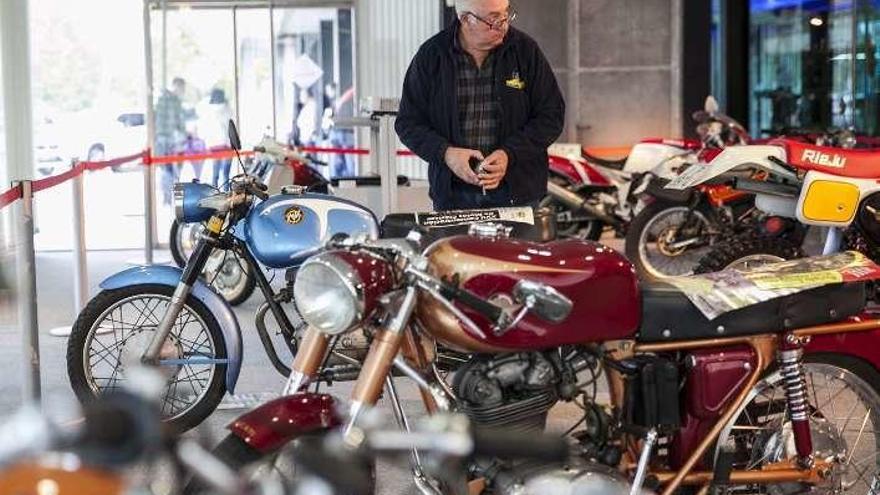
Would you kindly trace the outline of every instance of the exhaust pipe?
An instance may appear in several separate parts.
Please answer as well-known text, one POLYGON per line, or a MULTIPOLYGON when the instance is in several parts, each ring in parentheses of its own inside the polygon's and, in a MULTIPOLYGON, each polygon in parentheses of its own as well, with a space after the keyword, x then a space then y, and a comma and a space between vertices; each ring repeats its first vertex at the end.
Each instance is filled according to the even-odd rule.
POLYGON ((621 223, 618 219, 610 216, 601 211, 592 205, 588 204, 585 198, 551 181, 548 181, 547 188, 548 194, 574 211, 583 211, 595 218, 615 227, 621 223))

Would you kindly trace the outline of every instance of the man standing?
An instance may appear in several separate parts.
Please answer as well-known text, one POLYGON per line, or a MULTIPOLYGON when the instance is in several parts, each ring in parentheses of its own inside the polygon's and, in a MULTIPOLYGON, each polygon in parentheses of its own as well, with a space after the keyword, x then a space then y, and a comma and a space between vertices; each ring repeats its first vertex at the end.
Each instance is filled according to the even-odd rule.
POLYGON ((436 210, 535 205, 545 196, 548 171, 547 147, 561 134, 564 120, 564 102, 550 65, 533 39, 510 26, 516 15, 510 8, 509 0, 456 0, 457 22, 424 43, 415 56, 406 74, 395 128, 402 142, 429 164, 430 194, 436 210))
MULTIPOLYGON (((180 146, 186 134, 185 123, 185 114, 182 104, 186 85, 183 78, 175 77, 172 82, 172 91, 164 89, 157 102, 155 112, 155 140, 153 154, 158 157, 172 155, 180 150, 180 146)), ((171 204, 173 183, 179 179, 180 165, 176 163, 170 163, 162 167, 162 176, 161 185, 163 196, 163 202, 166 206, 171 204)))

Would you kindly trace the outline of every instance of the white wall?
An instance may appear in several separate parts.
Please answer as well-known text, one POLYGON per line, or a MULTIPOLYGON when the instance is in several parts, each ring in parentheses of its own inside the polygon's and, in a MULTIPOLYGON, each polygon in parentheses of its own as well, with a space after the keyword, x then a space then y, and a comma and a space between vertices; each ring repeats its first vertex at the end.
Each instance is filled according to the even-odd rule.
MULTIPOLYGON (((405 73, 413 56, 424 41, 438 32, 441 27, 440 3, 435 0, 355 0, 356 67, 358 96, 399 97, 405 73)), ((415 178, 427 178, 427 165, 416 159, 398 159, 399 173, 415 178)), ((360 142, 368 145, 369 141, 364 135, 360 142)))

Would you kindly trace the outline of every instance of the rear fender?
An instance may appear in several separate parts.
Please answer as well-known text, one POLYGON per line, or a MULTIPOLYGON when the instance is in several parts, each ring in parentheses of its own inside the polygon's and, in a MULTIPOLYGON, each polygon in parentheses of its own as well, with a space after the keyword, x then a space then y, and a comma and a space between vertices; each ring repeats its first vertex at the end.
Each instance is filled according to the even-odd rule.
POLYGON ((805 347, 805 353, 807 357, 811 354, 834 354, 855 357, 867 363, 880 373, 880 329, 861 332, 850 332, 835 334, 818 335, 812 336, 810 342, 805 347))
MULTIPOLYGON (((241 368, 243 347, 240 327, 236 317, 228 303, 201 280, 197 280, 192 289, 192 296, 206 306, 215 318, 220 326, 227 352, 226 387, 230 394, 234 393, 234 389, 240 373, 241 368)), ((182 270, 177 267, 154 265, 133 267, 113 275, 109 277, 100 283, 100 288, 106 290, 112 290, 134 285, 150 284, 157 285, 162 285, 175 288, 181 280, 182 270)))
POLYGON ((339 426, 342 422, 337 410, 337 401, 329 394, 299 393, 279 398, 264 404, 244 414, 236 419, 227 427, 232 434, 240 438, 248 445, 263 454, 273 453, 289 442, 303 435, 339 426))
POLYGON ((798 182, 797 175, 790 170, 777 164, 774 160, 786 161, 786 153, 782 147, 770 145, 745 145, 741 146, 732 146, 725 149, 709 163, 695 163, 669 182, 666 187, 672 189, 684 189, 704 183, 740 167, 755 167, 785 178, 798 182))

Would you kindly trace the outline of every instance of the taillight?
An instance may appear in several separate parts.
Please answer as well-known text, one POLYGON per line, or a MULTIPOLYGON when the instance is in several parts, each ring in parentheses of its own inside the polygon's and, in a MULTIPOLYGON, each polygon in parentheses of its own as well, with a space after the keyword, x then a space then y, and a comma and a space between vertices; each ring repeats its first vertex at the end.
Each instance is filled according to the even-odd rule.
POLYGON ((699 161, 705 163, 709 163, 723 151, 721 148, 704 148, 699 152, 698 157, 699 161))

